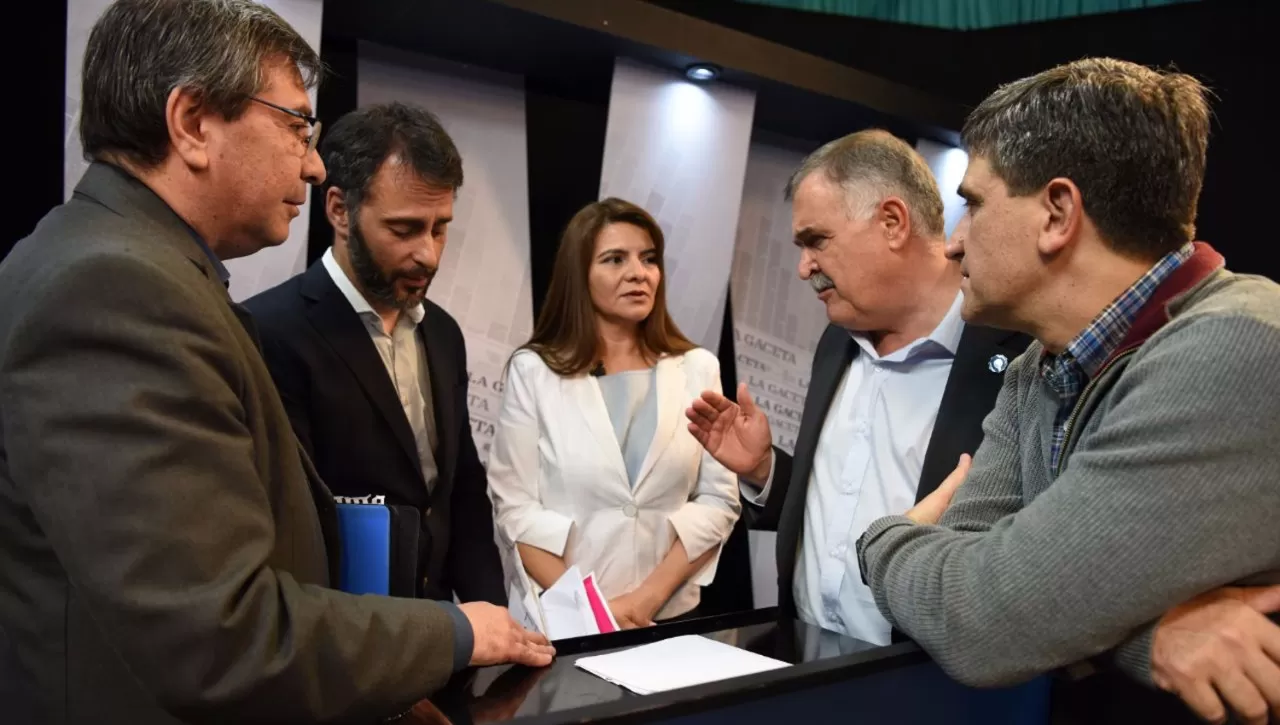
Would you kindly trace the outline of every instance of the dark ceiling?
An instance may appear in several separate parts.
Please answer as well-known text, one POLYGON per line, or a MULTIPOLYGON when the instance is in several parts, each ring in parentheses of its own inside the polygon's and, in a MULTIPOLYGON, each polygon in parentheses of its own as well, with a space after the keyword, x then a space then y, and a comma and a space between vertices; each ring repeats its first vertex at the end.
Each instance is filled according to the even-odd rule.
POLYGON ((325 32, 523 76, 567 96, 607 100, 614 57, 623 56, 679 70, 696 61, 715 62, 725 69, 723 81, 754 89, 757 95, 755 125, 758 131, 807 147, 867 126, 883 126, 906 138, 927 137, 954 144, 964 112, 962 106, 847 66, 640 0, 468 0, 461 2, 446 0, 331 0, 326 5, 325 32))

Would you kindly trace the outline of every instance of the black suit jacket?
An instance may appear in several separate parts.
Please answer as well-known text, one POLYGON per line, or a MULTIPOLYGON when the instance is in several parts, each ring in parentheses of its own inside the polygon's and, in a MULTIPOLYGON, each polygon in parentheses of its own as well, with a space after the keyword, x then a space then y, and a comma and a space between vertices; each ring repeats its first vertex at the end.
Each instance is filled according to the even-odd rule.
MULTIPOLYGON (((806 495, 819 436, 841 378, 861 349, 845 329, 832 325, 826 329, 816 351, 794 456, 775 448, 772 486, 764 509, 754 508, 752 528, 777 530, 776 548, 780 612, 787 616, 796 616, 792 585, 801 538, 806 495)), ((1003 380, 1003 368, 993 372, 989 363, 998 354, 1010 361, 1024 350, 1031 339, 1018 333, 967 325, 961 338, 926 455, 917 492, 917 501, 931 493, 954 469, 961 453, 974 453, 983 438, 982 423, 993 406, 1003 380)))
POLYGON ((467 374, 465 344, 459 327, 450 315, 430 301, 424 302, 425 316, 417 331, 425 340, 438 445, 434 455, 439 473, 434 489, 428 495, 413 434, 384 365, 364 325, 319 260, 304 273, 245 302, 260 329, 264 354, 296 433, 327 485, 338 496, 385 495, 388 504, 413 506, 424 514, 419 556, 420 597, 451 600, 454 591, 462 601, 486 601, 506 606, 502 567, 494 540, 492 508, 487 495, 487 480, 474 443, 467 406, 467 374))

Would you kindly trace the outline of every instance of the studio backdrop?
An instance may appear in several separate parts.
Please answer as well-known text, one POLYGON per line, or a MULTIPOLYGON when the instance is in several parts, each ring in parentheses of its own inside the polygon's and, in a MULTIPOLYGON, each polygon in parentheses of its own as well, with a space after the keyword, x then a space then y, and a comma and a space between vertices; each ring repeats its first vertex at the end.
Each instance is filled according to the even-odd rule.
POLYGON ((623 58, 616 59, 611 91, 600 190, 601 198, 616 196, 644 207, 657 221, 666 240, 665 263, 668 306, 676 323, 693 342, 715 353, 718 348, 754 110, 754 92, 722 83, 699 86, 672 70, 651 68, 623 58))
POLYGON ((454 218, 449 226, 447 246, 427 296, 457 319, 466 339, 470 383, 468 401, 474 436, 482 462, 487 463, 500 405, 504 367, 515 349, 529 339, 532 331, 532 303, 525 106, 522 77, 480 71, 427 57, 361 43, 358 50, 358 102, 359 106, 395 101, 419 105, 435 113, 456 144, 463 158, 464 182, 454 204, 454 218))
MULTIPOLYGON (((827 321, 825 309, 808 283, 798 277, 799 251, 792 242, 791 203, 784 198, 785 184, 803 160, 803 153, 758 141, 751 143, 738 222, 731 281, 736 380, 747 385, 753 400, 768 418, 775 445, 789 454, 794 451, 814 353, 827 321)), ((751 531, 749 537, 753 603, 758 608, 777 605, 776 535, 772 532, 751 531)))

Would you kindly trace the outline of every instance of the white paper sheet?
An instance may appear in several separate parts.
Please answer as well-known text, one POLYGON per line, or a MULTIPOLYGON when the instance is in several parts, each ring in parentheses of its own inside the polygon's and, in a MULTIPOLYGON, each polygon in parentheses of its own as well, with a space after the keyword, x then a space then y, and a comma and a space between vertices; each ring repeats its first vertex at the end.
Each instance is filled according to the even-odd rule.
POLYGON ((687 635, 613 653, 579 659, 574 663, 577 667, 638 694, 649 694, 788 667, 787 663, 760 655, 697 635, 687 635))
POLYGON ((522 597, 514 581, 509 588, 509 600, 508 609, 511 616, 515 621, 527 630, 542 633, 542 629, 536 614, 536 604, 531 609, 530 605, 529 596, 522 597))
POLYGON ((527 629, 549 636, 544 614, 539 603, 536 584, 527 574, 517 548, 513 547, 511 550, 514 561, 513 565, 516 576, 514 580, 510 582, 508 594, 508 609, 514 619, 527 629))
POLYGON ((557 582, 543 593, 540 598, 543 615, 547 625, 548 638, 553 640, 592 635, 599 633, 584 590, 580 570, 575 566, 570 566, 557 582))

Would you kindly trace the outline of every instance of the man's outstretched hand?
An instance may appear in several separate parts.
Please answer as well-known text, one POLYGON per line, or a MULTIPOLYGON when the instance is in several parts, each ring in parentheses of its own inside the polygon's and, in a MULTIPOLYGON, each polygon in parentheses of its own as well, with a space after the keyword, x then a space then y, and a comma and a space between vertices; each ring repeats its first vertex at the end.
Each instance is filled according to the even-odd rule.
POLYGON ((719 393, 705 390, 685 412, 690 421, 689 430, 710 455, 731 471, 753 482, 762 483, 768 478, 772 465, 772 435, 767 417, 755 404, 744 383, 740 383, 737 392, 738 403, 734 403, 719 393))

